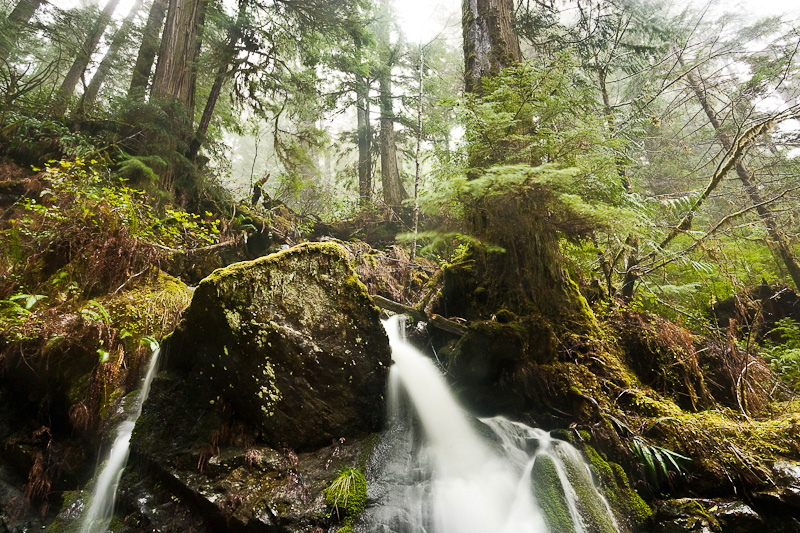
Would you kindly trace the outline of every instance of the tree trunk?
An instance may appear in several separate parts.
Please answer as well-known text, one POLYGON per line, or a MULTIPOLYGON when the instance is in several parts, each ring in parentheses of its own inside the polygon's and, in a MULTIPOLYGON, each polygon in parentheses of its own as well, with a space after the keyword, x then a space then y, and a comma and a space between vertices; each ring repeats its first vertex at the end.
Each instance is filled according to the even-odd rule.
POLYGON ((200 52, 200 33, 204 18, 206 4, 205 0, 170 0, 166 21, 160 45, 158 61, 156 67, 151 94, 153 98, 174 100, 184 105, 190 116, 194 109, 195 90, 197 75, 195 62, 200 52))
POLYGON ((98 93, 118 59, 119 52, 128 39, 134 19, 142 7, 143 0, 137 0, 126 17, 122 25, 115 34, 111 42, 105 55, 101 61, 82 98, 81 106, 85 111, 89 111, 94 107, 98 93))
POLYGON ((161 186, 168 190, 175 190, 175 179, 181 170, 180 156, 186 153, 195 133, 192 128, 195 98, 195 91, 197 75, 196 60, 200 52, 201 30, 205 14, 206 0, 170 0, 151 92, 152 100, 164 102, 172 116, 176 129, 169 139, 167 148, 173 152, 170 163, 161 177, 161 186), (172 108, 170 103, 179 103, 179 108, 172 108))
POLYGON ((387 205, 399 205, 409 196, 404 188, 399 174, 394 127, 394 117, 392 97, 392 67, 395 62, 395 56, 389 36, 390 14, 388 0, 381 0, 381 12, 377 24, 377 39, 379 44, 381 65, 378 75, 379 88, 381 176, 384 200, 387 205))
POLYGON ((102 36, 111 20, 112 16, 118 5, 120 0, 108 0, 101 13, 97 22, 87 35, 83 45, 80 49, 59 89, 59 94, 62 99, 57 108, 59 114, 65 111, 68 104, 68 99, 74 94, 76 86, 83 76, 89 63, 91 57, 94 53, 99 43, 102 36))
POLYGON ((245 22, 246 10, 246 2, 240 0, 236 22, 228 29, 224 46, 220 54, 220 62, 200 121, 187 153, 187 159, 194 161, 204 140, 218 100, 225 82, 232 74, 230 68, 236 53, 236 46, 241 38, 242 27, 245 22))
POLYGON ((360 205, 366 205, 371 199, 372 179, 370 117, 368 87, 367 81, 360 77, 358 83, 359 87, 357 90, 357 124, 359 189, 360 205))
POLYGON ((371 155, 370 106, 369 98, 370 82, 361 71, 362 49, 361 38, 355 37, 356 63, 355 84, 357 115, 358 174, 359 178, 359 202, 362 206, 367 204, 371 200, 372 178, 371 155))
MULTIPOLYGON (((758 214, 765 226, 768 234, 767 244, 775 255, 779 257, 785 266, 796 287, 800 290, 800 267, 791 249, 788 239, 783 231, 779 228, 775 219, 755 185, 752 176, 744 165, 740 158, 735 165, 735 170, 758 214)), ((722 130, 720 121, 707 99, 702 78, 698 72, 692 70, 686 75, 690 86, 714 129, 718 139, 726 152, 731 152, 733 143, 729 136, 722 130)), ((685 68, 683 61, 679 57, 679 63, 685 68)))
POLYGON ((17 37, 21 28, 28 23, 44 0, 20 0, 3 22, 0 38, 0 64, 7 62, 10 55, 15 46, 17 37))
MULTIPOLYGON (((557 231, 541 214, 540 198, 534 188, 505 195, 488 195, 472 198, 464 205, 469 233, 503 249, 505 253, 493 253, 478 247, 472 254, 475 264, 469 271, 486 291, 485 300, 496 309, 506 308, 515 312, 540 315, 548 321, 554 329, 593 335, 599 330, 595 318, 578 288, 564 268, 557 231)), ((494 76, 521 61, 519 42, 512 26, 513 0, 462 0, 462 10, 465 62, 465 88, 480 97, 483 90, 482 78, 494 76)), ((471 164, 467 178, 479 177, 481 170, 478 165, 471 164)), ((475 296, 464 296, 468 301, 475 296)))
POLYGON ((28 23, 37 9, 38 9, 44 0, 20 0, 10 14, 6 17, 5 22, 16 25, 20 25, 28 23))
POLYGON ((423 95, 424 53, 422 46, 419 46, 419 66, 418 89, 417 116, 417 123, 415 163, 414 198, 414 237, 410 257, 412 263, 416 257, 417 240, 419 231, 419 217, 420 213, 419 194, 419 190, 421 178, 421 147, 423 130, 422 127, 423 95))
POLYGON ((467 92, 480 94, 482 90, 482 78, 494 76, 507 67, 519 63, 522 58, 518 37, 513 29, 513 18, 514 0, 462 0, 462 21, 465 61, 465 84, 467 92))
POLYGON ((381 127, 380 135, 381 147, 381 173, 384 201, 389 205, 400 205, 408 196, 403 186, 398 169, 397 154, 394 127, 394 117, 392 106, 391 84, 388 73, 381 75, 379 82, 380 87, 381 127))
MULTIPOLYGON (((636 269, 640 263, 639 252, 639 239, 634 235, 628 235, 623 253, 625 270, 623 274, 620 295, 624 300, 632 300, 636 283, 639 277, 636 269)), ((607 70, 601 66, 599 56, 595 53, 595 62, 597 66, 598 81, 602 97, 604 111, 609 128, 613 128, 614 113, 607 85, 607 70)), ((622 157, 618 156, 614 162, 623 187, 629 194, 633 193, 632 187, 628 178, 622 157)), ((600 252, 599 257, 607 279, 609 294, 613 294, 610 274, 613 270, 614 265, 610 264, 604 254, 600 252)))
POLYGON ((140 102, 144 101, 153 63, 159 47, 159 37, 168 5, 168 0, 154 0, 149 12, 148 19, 142 33, 142 40, 133 72, 130 88, 128 92, 128 98, 134 101, 140 102))
POLYGON ((228 65, 220 65, 215 76, 214 82, 209 93, 204 110, 193 139, 190 144, 187 154, 187 159, 191 161, 195 160, 205 137, 213 115, 214 110, 222 89, 225 80, 229 77, 228 72, 228 65))

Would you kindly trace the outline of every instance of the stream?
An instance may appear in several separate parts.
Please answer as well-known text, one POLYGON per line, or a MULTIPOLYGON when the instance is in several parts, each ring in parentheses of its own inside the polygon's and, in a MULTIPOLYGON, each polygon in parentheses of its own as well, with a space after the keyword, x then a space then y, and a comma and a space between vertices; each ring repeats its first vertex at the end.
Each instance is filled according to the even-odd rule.
POLYGON ((127 417, 116 429, 116 436, 109 452, 99 469, 89 502, 79 521, 79 531, 86 533, 105 533, 108 529, 113 516, 114 505, 120 480, 128 459, 131 436, 136 422, 141 414, 143 405, 149 393, 150 386, 155 375, 160 352, 158 347, 151 356, 146 374, 141 387, 136 395, 135 402, 127 417))
POLYGON ((507 533, 544 533, 552 531, 597 532, 615 532, 619 530, 608 504, 595 486, 588 466, 579 451, 567 442, 551 437, 548 432, 498 417, 478 419, 469 415, 458 403, 441 373, 431 360, 406 341, 402 317, 392 317, 383 323, 389 336, 393 360, 388 393, 389 427, 376 448, 367 468, 371 503, 354 529, 366 533, 484 533, 488 531, 507 533))

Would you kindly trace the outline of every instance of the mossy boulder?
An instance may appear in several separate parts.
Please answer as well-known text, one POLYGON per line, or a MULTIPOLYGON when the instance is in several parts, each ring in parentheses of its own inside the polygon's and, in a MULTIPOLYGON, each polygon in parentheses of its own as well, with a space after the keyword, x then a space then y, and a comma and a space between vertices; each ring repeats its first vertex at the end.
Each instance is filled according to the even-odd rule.
POLYGON ((346 249, 335 243, 307 243, 276 254, 216 271, 198 285, 190 305, 166 347, 169 366, 191 369, 207 381, 210 400, 223 399, 235 408, 238 416, 259 429, 266 443, 308 449, 330 443, 332 439, 373 431, 379 428, 383 412, 383 395, 390 356, 387 338, 379 320, 379 313, 348 261, 346 249))

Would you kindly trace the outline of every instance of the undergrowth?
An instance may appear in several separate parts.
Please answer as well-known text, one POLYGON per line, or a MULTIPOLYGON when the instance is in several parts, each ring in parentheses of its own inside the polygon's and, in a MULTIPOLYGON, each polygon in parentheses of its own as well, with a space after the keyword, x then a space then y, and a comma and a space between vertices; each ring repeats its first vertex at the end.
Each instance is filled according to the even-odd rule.
POLYGON ((48 162, 43 168, 33 168, 34 175, 13 176, 23 187, 17 200, 0 208, 0 365, 10 386, 20 393, 19 407, 35 413, 36 427, 4 445, 11 447, 32 445, 40 451, 31 465, 26 500, 47 502, 65 471, 77 463, 70 448, 54 444, 111 421, 116 412, 116 400, 136 385, 157 338, 171 331, 180 312, 188 303, 190 292, 181 282, 163 273, 159 267, 176 251, 199 248, 219 242, 219 222, 210 212, 199 215, 159 205, 164 199, 154 199, 113 174, 112 169, 94 160, 75 159, 48 162))
POLYGON ((762 348, 762 354, 769 363, 771 367, 795 393, 800 393, 800 323, 788 317, 777 321, 775 326, 770 333, 779 337, 782 342, 775 342, 767 341, 762 348))

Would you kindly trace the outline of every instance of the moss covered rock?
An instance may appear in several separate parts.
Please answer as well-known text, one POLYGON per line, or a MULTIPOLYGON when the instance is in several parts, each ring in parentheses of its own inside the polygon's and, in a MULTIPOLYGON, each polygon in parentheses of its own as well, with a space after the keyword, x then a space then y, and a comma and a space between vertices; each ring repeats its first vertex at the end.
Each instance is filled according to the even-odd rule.
POLYGON ((306 449, 329 443, 332 439, 375 430, 379 427, 383 410, 382 396, 390 357, 388 341, 379 320, 379 314, 349 263, 344 248, 334 243, 308 243, 254 261, 240 263, 216 271, 197 286, 191 304, 167 345, 168 360, 172 366, 192 368, 207 381, 211 399, 222 397, 236 409, 238 415, 261 430, 263 438, 269 443, 306 449))

